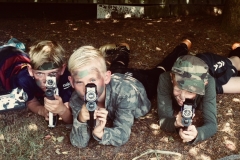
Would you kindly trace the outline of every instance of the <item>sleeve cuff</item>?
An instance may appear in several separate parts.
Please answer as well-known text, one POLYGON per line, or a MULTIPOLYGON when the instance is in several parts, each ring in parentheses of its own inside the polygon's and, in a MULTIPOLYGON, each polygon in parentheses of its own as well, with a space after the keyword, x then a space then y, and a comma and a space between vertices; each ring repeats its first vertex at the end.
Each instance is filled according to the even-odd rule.
POLYGON ((92 133, 93 138, 97 141, 99 142, 103 139, 101 139, 97 137, 93 134, 92 133))
POLYGON ((92 133, 93 138, 97 141, 100 142, 104 139, 105 127, 103 130, 103 134, 102 139, 99 138, 92 133))
POLYGON ((74 118, 74 119, 73 123, 75 127, 83 126, 83 125, 88 127, 87 122, 81 122, 77 119, 79 118, 74 118))

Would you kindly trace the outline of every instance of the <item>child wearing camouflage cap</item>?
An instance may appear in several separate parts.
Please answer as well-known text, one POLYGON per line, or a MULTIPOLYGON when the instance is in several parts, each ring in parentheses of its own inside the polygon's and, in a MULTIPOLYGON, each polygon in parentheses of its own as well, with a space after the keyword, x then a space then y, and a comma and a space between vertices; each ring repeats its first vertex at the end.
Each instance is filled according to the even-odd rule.
POLYGON ((159 80, 157 92, 159 93, 157 98, 158 104, 158 113, 160 121, 160 128, 166 131, 173 132, 177 131, 184 142, 196 143, 196 142, 204 140, 210 137, 215 134, 217 130, 216 107, 216 95, 214 78, 209 75, 208 70, 208 65, 204 61, 197 57, 192 55, 186 55, 179 57, 173 66, 171 72, 166 72, 160 75, 159 80), (191 124, 191 125, 187 127, 187 130, 183 130, 182 118, 180 110, 184 103, 187 98, 193 100, 197 107, 202 109, 203 113, 204 123, 201 127, 197 127, 191 124), (179 111, 176 117, 174 114, 175 110, 179 111))
POLYGON ((72 90, 68 77, 70 74, 66 67, 65 52, 61 45, 57 42, 48 40, 38 42, 30 47, 29 55, 20 49, 17 48, 17 45, 5 45, 0 48, 0 63, 1 67, 0 76, 0 80, 2 88, 9 91, 15 88, 22 88, 27 95, 27 99, 26 103, 28 108, 32 111, 48 119, 48 115, 49 111, 53 113, 58 114, 64 121, 68 123, 72 123, 71 111, 68 105, 72 90), (52 74, 56 75, 58 90, 59 88, 59 96, 55 94, 55 100, 51 100, 44 98, 46 89, 46 76, 52 74), (42 101, 44 100, 44 106, 42 101))

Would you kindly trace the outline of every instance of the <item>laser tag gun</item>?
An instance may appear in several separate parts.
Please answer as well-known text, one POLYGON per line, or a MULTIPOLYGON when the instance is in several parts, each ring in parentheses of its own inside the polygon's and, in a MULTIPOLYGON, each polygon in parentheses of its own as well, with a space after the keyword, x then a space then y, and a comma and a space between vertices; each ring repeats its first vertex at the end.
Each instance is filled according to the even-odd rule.
POLYGON ((182 113, 182 123, 184 127, 183 126, 183 130, 187 130, 188 126, 190 126, 192 124, 192 120, 195 110, 195 100, 193 99, 186 99, 181 109, 182 113))
POLYGON ((26 102, 28 98, 27 94, 24 92, 22 88, 16 88, 11 91, 12 92, 5 91, 1 91, 0 94, 0 112, 5 111, 11 110, 22 109, 26 107, 26 102))
MULTIPOLYGON (((46 78, 46 90, 45 94, 46 98, 50 99, 51 100, 55 100, 54 94, 58 95, 58 90, 56 80, 56 76, 54 75, 48 75, 46 78)), ((52 128, 56 127, 58 118, 58 115, 54 116, 53 117, 53 113, 49 112, 49 123, 48 127, 52 128)))
POLYGON ((86 108, 88 109, 90 116, 90 121, 89 119, 88 124, 91 130, 93 130, 93 128, 94 128, 96 124, 96 120, 94 118, 94 112, 97 108, 97 88, 95 84, 93 83, 88 83, 85 87, 85 100, 86 108))

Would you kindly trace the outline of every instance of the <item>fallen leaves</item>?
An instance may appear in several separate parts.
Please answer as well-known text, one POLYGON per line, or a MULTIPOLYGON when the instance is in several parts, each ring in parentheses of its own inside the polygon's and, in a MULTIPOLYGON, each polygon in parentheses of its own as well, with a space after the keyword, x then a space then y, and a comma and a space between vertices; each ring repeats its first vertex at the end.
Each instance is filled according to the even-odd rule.
POLYGON ((226 143, 226 147, 231 150, 233 151, 237 149, 236 148, 235 143, 234 145, 231 141, 230 143, 226 143))
POLYGON ((0 140, 4 140, 5 139, 3 134, 0 134, 0 140))
POLYGON ((51 138, 51 135, 47 135, 43 138, 47 140, 51 138))
POLYGON ((234 142, 230 140, 229 139, 227 136, 225 136, 223 137, 225 146, 232 151, 236 150, 236 146, 234 142))
MULTIPOLYGON (((55 24, 50 25, 47 19, 43 21, 26 21, 22 19, 20 22, 13 20, 1 20, 2 23, 0 31, 1 35, 0 43, 3 44, 12 35, 23 40, 30 38, 30 44, 39 39, 51 39, 58 40, 64 47, 69 54, 82 45, 91 44, 95 46, 100 46, 106 43, 117 43, 127 41, 131 48, 130 63, 129 67, 150 68, 155 65, 174 48, 186 33, 191 33, 193 40, 193 47, 190 51, 196 53, 203 51, 209 51, 223 54, 227 54, 232 42, 239 39, 239 35, 231 36, 222 33, 222 39, 220 36, 220 31, 215 34, 211 34, 210 41, 206 41, 206 28, 217 28, 215 19, 210 21, 201 17, 192 23, 190 23, 189 18, 185 17, 182 22, 174 23, 178 19, 174 18, 170 19, 164 18, 159 20, 152 25, 146 25, 146 21, 142 20, 127 20, 117 22, 101 20, 101 24, 94 25, 94 21, 77 21, 65 20, 73 25, 66 24, 59 21, 55 24), (15 27, 20 23, 29 25, 29 29, 23 27, 23 25, 15 27), (146 54, 151 57, 145 57, 146 54)), ((39 128, 37 133, 41 133, 42 140, 36 141, 37 137, 34 133, 34 140, 31 141, 32 144, 42 144, 42 148, 38 147, 35 154, 28 158, 39 159, 70 159, 66 156, 79 157, 78 159, 115 159, 131 159, 138 156, 149 148, 163 150, 176 151, 184 156, 182 159, 200 159, 207 158, 206 154, 213 159, 218 159, 225 156, 238 153, 239 149, 239 119, 240 111, 239 106, 240 98, 240 94, 224 94, 217 96, 218 108, 218 132, 212 137, 195 145, 193 153, 189 156, 190 145, 184 144, 176 133, 168 133, 164 131, 151 129, 150 124, 157 124, 158 114, 154 112, 153 116, 149 116, 139 119, 138 123, 134 123, 130 138, 126 144, 120 147, 99 145, 96 141, 92 140, 89 144, 89 148, 81 149, 73 147, 69 141, 68 135, 72 126, 71 125, 66 129, 58 126, 51 134, 49 130, 45 131, 44 120, 30 112, 20 112, 4 114, 0 115, 2 131, 0 134, 0 140, 8 150, 10 148, 12 153, 16 145, 12 145, 12 137, 23 135, 18 131, 24 121, 37 124, 39 128), (229 141, 225 141, 222 137, 227 135, 229 141), (124 153, 120 156, 115 156, 119 153, 124 153), (227 132, 221 130, 225 127, 227 132), (64 139, 58 138, 64 135, 64 139), (149 128, 142 128, 143 125, 149 128), (232 113, 233 115, 225 115, 232 113), (103 155, 101 151, 105 151, 103 155), (169 136, 174 135, 174 137, 169 136)), ((158 108, 154 100, 151 108, 158 108)), ((17 159, 18 154, 15 154, 12 159, 17 159)), ((202 121, 200 117, 197 121, 202 121)))
POLYGON ((160 129, 160 126, 157 124, 152 124, 151 123, 150 128, 157 130, 160 129))
POLYGON ((64 138, 64 136, 55 137, 51 131, 49 134, 44 137, 45 140, 49 140, 50 139, 54 141, 52 142, 58 142, 59 143, 63 142, 64 138))
POLYGON ((37 125, 35 124, 30 124, 29 126, 28 124, 28 129, 33 131, 37 131, 38 129, 37 125))
POLYGON ((57 138, 56 137, 56 141, 61 143, 62 141, 63 143, 64 137, 62 136, 57 138))
POLYGON ((232 101, 236 102, 240 102, 240 99, 236 98, 235 99, 234 97, 232 101))
POLYGON ((62 136, 56 137, 52 135, 54 133, 51 133, 47 135, 43 138, 46 140, 52 140, 54 143, 54 148, 56 148, 55 153, 59 155, 62 154, 66 155, 67 153, 68 155, 69 151, 62 151, 59 149, 63 146, 61 144, 59 145, 55 145, 55 142, 62 143, 64 139, 64 136, 62 136))
POLYGON ((165 136, 161 138, 160 141, 161 142, 163 142, 168 143, 169 141, 168 137, 165 136))
POLYGON ((68 154, 68 151, 63 151, 62 153, 58 147, 55 151, 55 153, 59 154, 57 155, 64 154, 64 155, 68 154))
POLYGON ((55 152, 58 154, 62 154, 60 152, 60 149, 58 147, 55 152))
POLYGON ((50 139, 51 139, 55 142, 59 142, 59 143, 63 142, 64 138, 64 136, 57 137, 49 135, 47 135, 43 138, 47 140, 50 139))

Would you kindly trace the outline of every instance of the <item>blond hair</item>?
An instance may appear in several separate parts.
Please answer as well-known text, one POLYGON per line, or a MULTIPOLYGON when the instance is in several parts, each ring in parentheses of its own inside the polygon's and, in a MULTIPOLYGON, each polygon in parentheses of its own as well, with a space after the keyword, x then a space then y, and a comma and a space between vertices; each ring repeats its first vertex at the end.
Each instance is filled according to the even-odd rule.
POLYGON ((29 56, 30 56, 31 64, 33 68, 34 69, 38 69, 42 64, 47 62, 51 62, 55 64, 59 67, 62 67, 65 62, 66 64, 65 55, 65 51, 59 43, 55 41, 48 40, 44 40, 44 41, 37 42, 37 43, 30 47, 29 56))
POLYGON ((95 65, 94 67, 98 69, 101 73, 105 73, 107 70, 106 64, 105 60, 101 51, 97 49, 92 46, 82 46, 73 53, 70 57, 68 63, 68 68, 71 74, 73 74, 75 70, 76 70, 89 65, 90 64, 94 63, 95 65))

